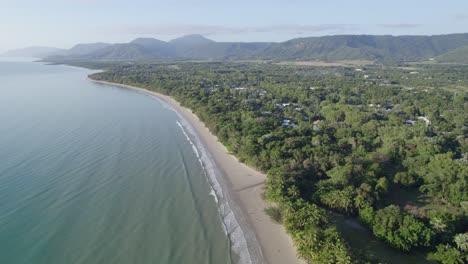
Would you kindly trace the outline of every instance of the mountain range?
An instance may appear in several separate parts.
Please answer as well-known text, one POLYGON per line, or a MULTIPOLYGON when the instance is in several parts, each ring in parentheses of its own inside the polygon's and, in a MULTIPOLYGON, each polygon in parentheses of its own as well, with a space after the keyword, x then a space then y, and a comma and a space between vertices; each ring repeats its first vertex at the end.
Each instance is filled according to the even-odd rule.
POLYGON ((138 38, 128 43, 111 44, 105 43, 79 44, 68 50, 55 50, 41 57, 48 61, 54 62, 69 61, 156 61, 193 60, 230 60, 249 59, 272 60, 310 60, 325 61, 358 60, 404 62, 428 60, 433 59, 442 62, 468 63, 468 33, 456 34, 425 36, 358 35, 341 35, 303 38, 299 38, 280 43, 266 42, 217 42, 206 38, 200 35, 188 35, 167 42, 151 38, 138 38))

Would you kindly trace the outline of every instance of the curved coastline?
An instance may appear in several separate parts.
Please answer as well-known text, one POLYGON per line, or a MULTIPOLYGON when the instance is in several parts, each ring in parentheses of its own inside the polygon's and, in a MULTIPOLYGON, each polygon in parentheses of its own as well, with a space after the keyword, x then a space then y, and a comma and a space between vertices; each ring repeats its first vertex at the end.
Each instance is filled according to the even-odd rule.
POLYGON ((238 223, 241 228, 246 241, 252 263, 269 263, 273 264, 292 263, 305 263, 297 257, 292 240, 281 225, 272 222, 270 218, 265 214, 264 209, 267 206, 261 195, 263 191, 266 175, 242 163, 226 149, 191 110, 182 106, 176 101, 172 97, 138 87, 110 82, 88 79, 95 83, 134 90, 157 98, 171 107, 189 127, 192 136, 196 137, 206 152, 206 157, 214 164, 213 168, 216 179, 220 184, 224 196, 238 223))

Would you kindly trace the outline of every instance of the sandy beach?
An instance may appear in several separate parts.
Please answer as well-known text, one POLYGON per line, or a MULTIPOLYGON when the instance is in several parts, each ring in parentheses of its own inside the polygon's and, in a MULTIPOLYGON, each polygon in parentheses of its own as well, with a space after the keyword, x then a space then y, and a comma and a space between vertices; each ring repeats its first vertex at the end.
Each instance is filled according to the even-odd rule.
POLYGON ((253 232, 255 237, 254 240, 258 241, 263 257, 265 263, 276 264, 283 264, 306 263, 298 259, 292 240, 285 231, 283 226, 275 223, 265 214, 264 209, 267 205, 262 196, 266 175, 242 163, 235 157, 229 153, 226 149, 190 109, 183 107, 176 101, 168 96, 136 87, 89 79, 94 82, 109 85, 131 89, 147 94, 155 96, 167 103, 181 115, 193 128, 223 175, 223 179, 227 184, 230 198, 235 205, 233 210, 244 232, 253 232), (239 211, 234 209, 239 207, 239 211))

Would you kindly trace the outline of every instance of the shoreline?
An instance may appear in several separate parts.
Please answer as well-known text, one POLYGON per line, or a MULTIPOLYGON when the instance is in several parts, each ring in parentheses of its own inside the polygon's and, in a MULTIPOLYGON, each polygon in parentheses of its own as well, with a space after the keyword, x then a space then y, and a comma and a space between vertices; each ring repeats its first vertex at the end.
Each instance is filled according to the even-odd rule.
POLYGON ((286 232, 283 226, 275 223, 265 214, 264 209, 267 205, 262 196, 266 175, 245 164, 240 162, 234 155, 230 154, 223 144, 218 141, 216 136, 214 136, 199 118, 189 109, 182 106, 175 100, 172 97, 138 87, 104 81, 94 80, 88 77, 89 81, 100 84, 129 89, 148 95, 157 97, 165 103, 169 105, 191 126, 210 156, 219 172, 222 176, 221 179, 225 184, 226 194, 235 216, 247 240, 249 251, 257 251, 264 259, 259 261, 272 264, 295 263, 306 263, 297 257, 296 250, 291 238, 286 232))

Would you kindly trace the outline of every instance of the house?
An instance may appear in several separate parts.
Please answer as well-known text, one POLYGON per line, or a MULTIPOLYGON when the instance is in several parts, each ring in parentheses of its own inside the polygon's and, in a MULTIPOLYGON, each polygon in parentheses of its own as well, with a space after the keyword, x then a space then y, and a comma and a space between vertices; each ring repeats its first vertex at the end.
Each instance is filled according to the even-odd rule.
POLYGON ((284 106, 281 104, 275 104, 275 105, 277 108, 282 110, 283 108, 284 110, 284 106))
POLYGON ((406 122, 405 123, 409 125, 415 125, 416 121, 412 120, 406 120, 406 122))
POLYGON ((289 119, 284 119, 282 122, 282 127, 293 127, 293 128, 297 127, 297 124, 296 124, 289 119))

